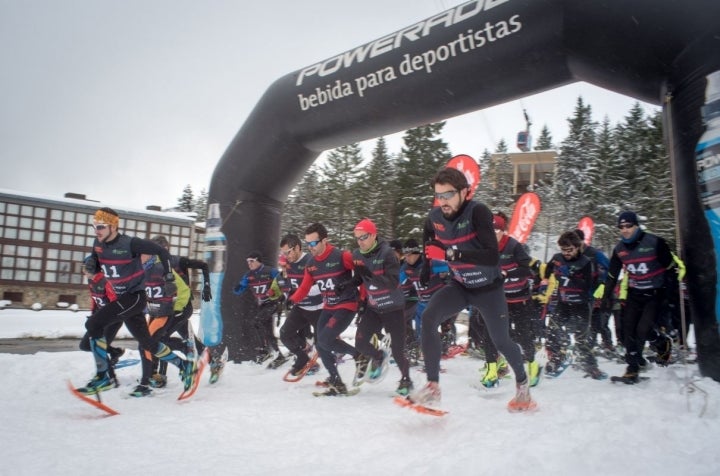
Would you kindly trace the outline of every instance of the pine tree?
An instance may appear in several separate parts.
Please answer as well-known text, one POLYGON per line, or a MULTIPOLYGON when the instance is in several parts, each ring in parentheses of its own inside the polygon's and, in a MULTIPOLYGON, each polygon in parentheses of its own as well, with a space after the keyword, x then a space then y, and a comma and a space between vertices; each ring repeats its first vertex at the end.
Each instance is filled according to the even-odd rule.
POLYGON ((514 201, 513 194, 513 167, 508 154, 508 147, 503 138, 497 145, 495 155, 489 162, 486 177, 486 186, 485 190, 489 192, 485 197, 485 204, 494 211, 501 211, 510 218, 514 201))
POLYGON ((541 133, 533 150, 550 150, 555 148, 552 142, 552 137, 549 129, 547 125, 544 125, 541 131, 541 133))
POLYGON ((404 241, 409 238, 422 239, 422 231, 427 214, 433 202, 433 191, 429 186, 429 182, 439 169, 445 165, 450 158, 450 153, 446 142, 439 137, 446 123, 441 122, 410 129, 403 136, 404 144, 398 164, 398 177, 397 182, 399 187, 396 234, 398 238, 404 241))
POLYGON ((327 229, 332 242, 339 247, 350 249, 355 248, 352 230, 355 224, 365 216, 363 189, 364 187, 362 179, 364 172, 361 166, 363 161, 360 144, 354 143, 333 150, 328 154, 326 162, 320 168, 323 179, 322 185, 324 190, 323 199, 328 206, 324 224, 327 229))
POLYGON ((397 218, 396 213, 396 203, 398 192, 396 165, 388 151, 385 139, 381 136, 377 141, 372 153, 372 158, 366 171, 364 180, 362 180, 362 192, 365 199, 365 214, 374 221, 378 229, 378 234, 384 238, 389 240, 394 238, 397 218))
POLYGON ((177 200, 177 207, 178 211, 185 212, 192 212, 194 208, 194 198, 191 186, 188 183, 183 190, 182 196, 177 200))
POLYGON ((584 202, 593 185, 589 178, 589 167, 597 163, 596 124, 592 119, 592 111, 590 105, 585 105, 581 96, 577 101, 573 117, 568 120, 569 126, 569 136, 562 142, 555 180, 555 198, 560 201, 562 211, 556 226, 563 230, 574 229, 579 219, 584 213, 584 202))
POLYGON ((589 175, 589 179, 593 185, 588 192, 583 214, 591 217, 596 225, 593 240, 593 246, 601 249, 609 254, 617 240, 617 229, 615 225, 616 219, 619 209, 616 199, 627 185, 624 179, 624 165, 617 150, 615 133, 610 124, 609 118, 605 117, 600 126, 597 137, 597 154, 589 175))
POLYGON ((199 222, 203 222, 206 220, 207 210, 207 205, 208 195, 207 190, 203 188, 195 201, 193 205, 193 211, 197 214, 196 221, 199 222))
POLYGON ((301 180, 291 192, 285 204, 281 221, 282 234, 291 233, 295 234, 303 240, 305 228, 315 222, 325 223, 328 209, 325 205, 323 186, 320 182, 318 169, 314 164, 306 172, 301 180))

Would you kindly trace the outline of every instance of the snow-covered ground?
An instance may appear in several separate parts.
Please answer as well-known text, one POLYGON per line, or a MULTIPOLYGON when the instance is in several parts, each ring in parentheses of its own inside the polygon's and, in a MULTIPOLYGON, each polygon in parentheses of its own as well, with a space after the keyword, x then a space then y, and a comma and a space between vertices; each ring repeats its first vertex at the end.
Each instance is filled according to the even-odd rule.
MULTIPOLYGON (((400 373, 392 366, 387 379, 375 385, 365 384, 357 396, 345 398, 314 398, 315 381, 327 377, 324 371, 294 384, 281 381, 285 368, 270 371, 253 363, 229 364, 219 383, 209 387, 206 376, 194 398, 179 403, 180 381, 171 377, 168 387, 145 399, 127 396, 139 376, 139 365, 118 370, 121 388, 102 393, 103 401, 121 412, 112 418, 74 398, 66 389, 67 378, 81 386, 94 373, 91 355, 78 351, 26 355, 0 354, 5 384, 1 388, 0 475, 154 474, 181 475, 340 475, 397 474, 430 475, 460 474, 475 475, 715 475, 720 474, 720 384, 712 380, 696 378, 696 365, 653 368, 647 374, 651 380, 633 387, 583 378, 581 373, 571 368, 556 380, 543 380, 532 392, 540 407, 532 414, 509 414, 505 405, 514 393, 513 380, 505 380, 497 390, 477 390, 482 361, 462 356, 442 363, 447 372, 440 375, 444 407, 451 412, 443 418, 421 415, 394 405, 391 400, 400 373)), ((7 309, 0 311, 0 338, 81 336, 85 312, 31 311, 7 309)), ((611 374, 621 374, 625 366, 601 359, 600 368, 611 374)), ((352 360, 339 367, 345 382, 352 381, 352 360)), ((416 386, 425 383, 423 373, 412 370, 416 386)), ((125 356, 138 357, 135 350, 125 356)), ((345 335, 352 338, 352 326, 345 335)))

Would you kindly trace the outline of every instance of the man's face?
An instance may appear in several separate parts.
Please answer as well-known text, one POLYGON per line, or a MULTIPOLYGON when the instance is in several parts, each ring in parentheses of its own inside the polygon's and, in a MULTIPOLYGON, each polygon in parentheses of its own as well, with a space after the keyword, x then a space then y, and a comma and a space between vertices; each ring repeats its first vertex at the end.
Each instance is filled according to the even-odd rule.
POLYGON ((327 239, 320 239, 318 232, 313 232, 313 233, 305 235, 305 243, 308 248, 310 252, 313 256, 318 256, 322 254, 326 249, 327 239))
POLYGON ((632 224, 625 222, 621 222, 618 226, 621 235, 623 239, 627 239, 631 238, 636 231, 637 225, 632 224))
POLYGON ((579 247, 573 246, 562 246, 561 248, 561 252, 564 258, 568 260, 574 258, 578 255, 579 249, 579 247))
POLYGON ((113 229, 111 225, 105 223, 97 222, 93 222, 93 226, 95 235, 98 241, 102 243, 109 240, 113 235, 113 229))
POLYGON ((262 266, 262 264, 258 259, 254 258, 247 258, 246 260, 248 267, 251 271, 255 271, 256 270, 262 266))
POLYGON ((301 246, 289 247, 288 245, 284 245, 280 248, 280 252, 286 257, 288 262, 293 263, 298 261, 302 255, 301 246))
POLYGON ((403 255, 405 256, 405 260, 409 265, 413 265, 420 259, 421 255, 420 253, 410 253, 403 255))
POLYGON ((371 249, 374 244, 376 240, 376 234, 369 233, 355 229, 354 234, 355 238, 361 251, 367 251, 371 249))
POLYGON ((435 197, 438 201, 444 217, 450 219, 458 212, 466 197, 467 189, 457 190, 452 185, 436 183, 434 186, 435 197))

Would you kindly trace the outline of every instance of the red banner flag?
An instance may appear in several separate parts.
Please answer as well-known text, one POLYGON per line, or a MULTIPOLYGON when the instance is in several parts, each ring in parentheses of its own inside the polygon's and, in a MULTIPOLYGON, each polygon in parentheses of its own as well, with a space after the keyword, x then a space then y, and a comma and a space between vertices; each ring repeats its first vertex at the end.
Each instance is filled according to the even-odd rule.
POLYGON ((540 198, 534 192, 527 192, 520 197, 516 203, 509 229, 509 235, 521 243, 525 243, 529 237, 535 222, 540 212, 540 198))
POLYGON ((583 231, 584 235, 584 241, 585 245, 589 246, 592 240, 594 232, 594 223, 593 219, 587 216, 585 216, 579 220, 577 228, 583 231))

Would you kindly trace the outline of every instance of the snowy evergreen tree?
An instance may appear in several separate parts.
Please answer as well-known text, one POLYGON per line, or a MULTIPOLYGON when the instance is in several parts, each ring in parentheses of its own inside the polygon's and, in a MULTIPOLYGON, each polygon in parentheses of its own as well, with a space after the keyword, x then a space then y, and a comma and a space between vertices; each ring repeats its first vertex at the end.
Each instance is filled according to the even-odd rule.
POLYGON ((569 135, 561 144, 555 180, 555 198, 560 201, 562 211, 556 223, 556 229, 569 230, 575 229, 578 221, 585 213, 584 203, 593 186, 589 176, 590 168, 593 164, 597 164, 596 124, 592 119, 592 111, 589 105, 584 104, 581 96, 577 101, 573 117, 568 119, 569 127, 569 135))
POLYGON ((322 178, 323 200, 328 206, 324 209, 327 213, 323 223, 327 229, 332 242, 339 247, 350 249, 356 248, 352 231, 355 224, 366 215, 365 200, 363 195, 364 177, 362 152, 359 144, 353 143, 332 150, 328 155, 326 160, 320 167, 322 178))
POLYGON ((445 125, 445 121, 433 124, 422 126, 406 131, 403 137, 404 143, 398 165, 398 176, 397 181, 399 189, 397 215, 398 219, 396 231, 397 237, 403 241, 409 238, 422 239, 422 230, 429 210, 433 202, 433 191, 428 184, 437 171, 448 162, 451 156, 446 142, 439 137, 445 125))
POLYGON ((183 190, 182 195, 177 201, 177 210, 183 212, 192 212, 194 209, 194 197, 192 189, 188 183, 183 190))
POLYGON ((541 133, 536 143, 534 150, 549 150, 554 149, 554 144, 553 146, 552 137, 549 128, 545 124, 541 131, 541 133))
POLYGON ((313 165, 308 170, 298 184, 290 193, 283 210, 281 222, 281 235, 292 233, 297 235, 300 239, 304 239, 304 230, 311 224, 315 222, 325 223, 329 212, 324 196, 324 185, 321 183, 317 166, 313 165))
POLYGON ((517 197, 513 197, 513 167, 508 154, 508 145, 502 138, 497 147, 494 157, 489 161, 486 178, 486 187, 483 189, 488 192, 485 198, 485 204, 493 211, 500 211, 504 213, 509 217, 511 216, 513 204, 517 197))
POLYGON ((372 153, 372 158, 366 171, 364 180, 361 180, 362 195, 365 201, 365 215, 373 220, 378 229, 378 234, 388 240, 395 238, 395 229, 397 220, 396 205, 399 191, 398 189, 396 165, 393 158, 389 153, 385 139, 381 136, 377 141, 372 153))
POLYGON ((589 173, 589 178, 593 185, 587 194, 587 200, 584 206, 584 214, 590 216, 595 224, 595 230, 592 245, 609 254, 617 241, 616 218, 620 209, 615 198, 620 196, 627 184, 624 178, 625 166, 622 162, 616 147, 615 134, 610 124, 609 118, 605 117, 600 126, 597 137, 597 155, 589 173))
POLYGON ((202 222, 206 221, 207 209, 207 205, 208 195, 206 189, 203 188, 197 198, 194 202, 193 206, 193 210, 197 215, 196 222, 202 222))

